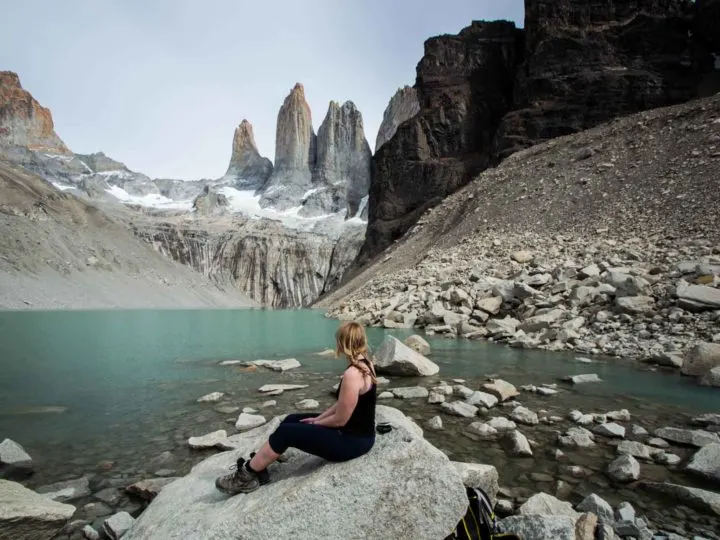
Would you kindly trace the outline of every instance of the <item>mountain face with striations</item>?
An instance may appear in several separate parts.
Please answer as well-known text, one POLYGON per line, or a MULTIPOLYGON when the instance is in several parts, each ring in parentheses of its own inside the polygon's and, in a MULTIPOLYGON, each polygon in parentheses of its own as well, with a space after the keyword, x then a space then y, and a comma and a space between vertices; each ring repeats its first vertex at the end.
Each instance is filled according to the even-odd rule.
POLYGON ((401 124, 417 115, 420 110, 416 89, 408 86, 399 89, 391 99, 384 113, 382 122, 377 135, 375 149, 376 153, 384 143, 392 138, 401 124))
POLYGON ((425 42, 425 53, 417 67, 416 89, 420 112, 399 126, 394 136, 379 146, 373 160, 373 177, 369 194, 369 221, 366 239, 355 266, 365 264, 403 235, 425 211, 481 173, 516 151, 555 137, 575 133, 626 114, 685 101, 720 91, 720 47, 717 29, 720 25, 719 0, 639 0, 632 2, 588 2, 584 0, 525 0, 525 30, 518 29, 508 22, 475 22, 457 35, 438 36, 425 42))

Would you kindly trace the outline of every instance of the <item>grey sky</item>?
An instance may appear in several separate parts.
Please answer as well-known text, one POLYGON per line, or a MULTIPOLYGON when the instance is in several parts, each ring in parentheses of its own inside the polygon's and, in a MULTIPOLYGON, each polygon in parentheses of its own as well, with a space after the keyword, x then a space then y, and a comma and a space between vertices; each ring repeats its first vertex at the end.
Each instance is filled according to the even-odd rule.
POLYGON ((10 0, 3 3, 0 37, 0 68, 18 72, 24 87, 53 112, 57 133, 77 153, 101 151, 152 177, 209 178, 222 176, 229 161, 233 130, 243 117, 252 122, 260 152, 273 160, 277 111, 295 82, 304 83, 316 131, 325 116, 329 100, 353 100, 363 114, 368 141, 372 148, 386 103, 399 86, 414 83, 416 65, 423 53, 423 40, 436 34, 455 33, 475 19, 510 19, 522 26, 524 0, 224 0, 61 0, 10 0))

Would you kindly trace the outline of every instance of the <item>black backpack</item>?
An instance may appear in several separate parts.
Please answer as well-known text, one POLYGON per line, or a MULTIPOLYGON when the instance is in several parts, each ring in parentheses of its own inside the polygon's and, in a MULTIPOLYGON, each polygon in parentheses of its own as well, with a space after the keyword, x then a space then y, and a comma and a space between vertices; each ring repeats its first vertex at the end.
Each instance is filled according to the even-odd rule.
POLYGON ((517 535, 498 532, 497 522, 490 499, 482 489, 478 488, 466 488, 467 497, 469 502, 468 510, 455 529, 445 540, 522 540, 517 535))

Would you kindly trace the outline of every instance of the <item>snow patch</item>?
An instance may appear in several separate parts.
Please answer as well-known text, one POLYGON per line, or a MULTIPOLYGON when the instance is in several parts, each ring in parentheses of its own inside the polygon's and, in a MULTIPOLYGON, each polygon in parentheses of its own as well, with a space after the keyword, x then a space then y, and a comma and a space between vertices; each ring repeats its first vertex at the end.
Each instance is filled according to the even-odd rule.
POLYGON ((66 191, 76 189, 76 186, 69 185, 57 183, 55 182, 50 182, 53 186, 61 191, 66 191))
POLYGON ((161 209, 174 209, 191 211, 192 207, 192 200, 175 201, 159 194, 149 194, 142 196, 135 196, 130 194, 122 188, 113 185, 105 191, 124 203, 156 208, 161 209))

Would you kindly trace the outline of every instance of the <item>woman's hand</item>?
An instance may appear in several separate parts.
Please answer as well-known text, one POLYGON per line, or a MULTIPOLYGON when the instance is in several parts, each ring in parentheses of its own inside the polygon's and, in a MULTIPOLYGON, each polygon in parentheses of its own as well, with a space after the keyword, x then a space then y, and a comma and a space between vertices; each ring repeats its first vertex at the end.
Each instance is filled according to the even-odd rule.
POLYGON ((300 423, 309 424, 314 424, 317 418, 318 417, 312 417, 308 418, 305 418, 300 420, 300 423))

